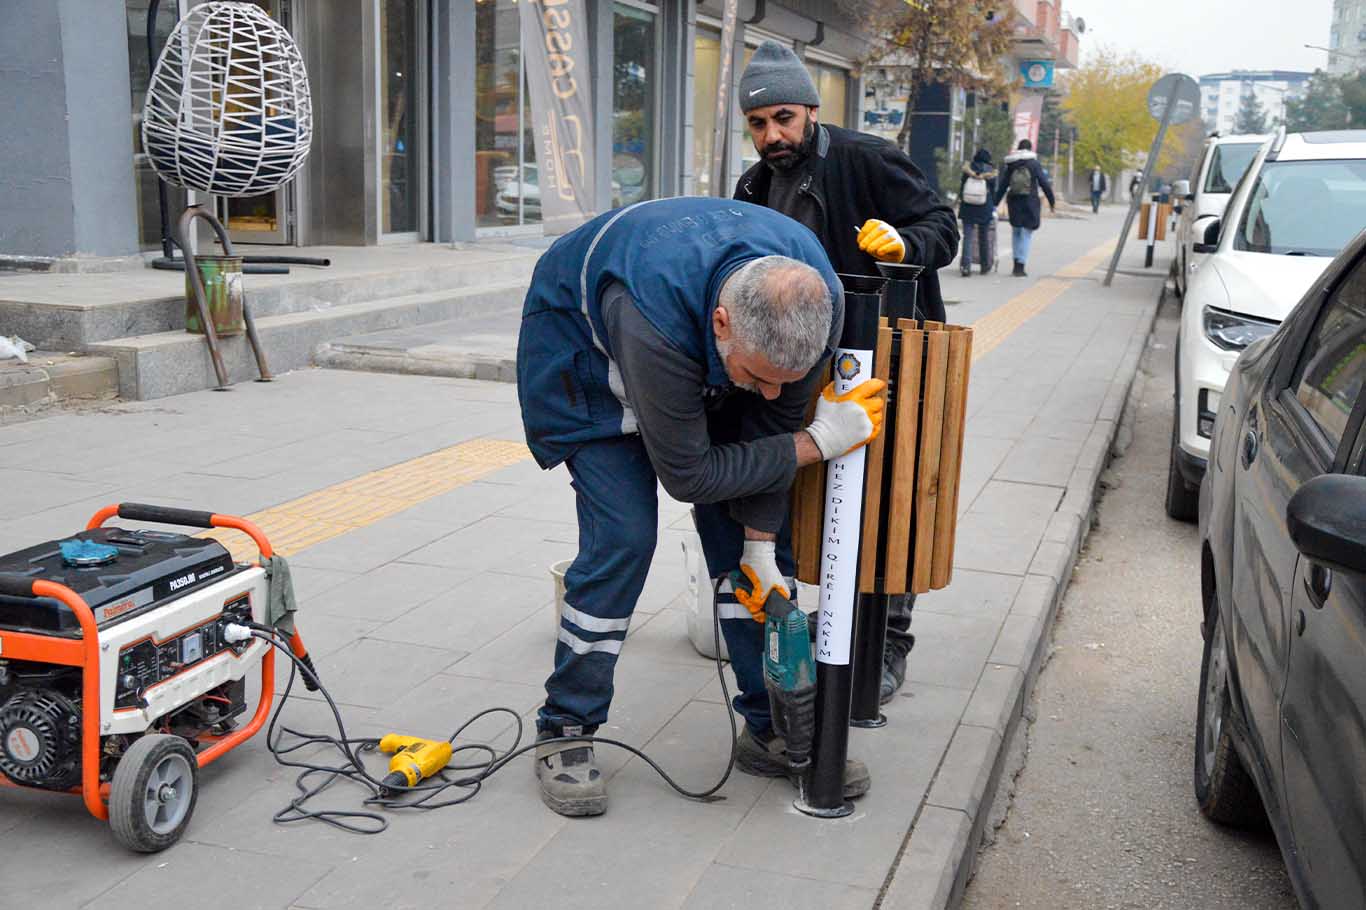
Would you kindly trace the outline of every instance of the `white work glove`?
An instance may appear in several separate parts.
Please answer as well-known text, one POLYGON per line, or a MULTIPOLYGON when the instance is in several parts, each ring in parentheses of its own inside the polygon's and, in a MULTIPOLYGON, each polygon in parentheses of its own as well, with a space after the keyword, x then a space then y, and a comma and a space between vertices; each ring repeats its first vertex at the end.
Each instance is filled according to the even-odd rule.
POLYGON ((886 384, 881 379, 869 379, 840 396, 836 396, 834 382, 826 386, 818 400, 813 421, 806 429, 825 460, 837 458, 872 441, 880 432, 884 417, 885 399, 882 394, 886 384))
POLYGON ((859 230, 857 241, 860 249, 880 261, 900 264, 904 259, 906 250, 904 240, 896 229, 887 222, 876 219, 868 219, 859 230))
POLYGON ((767 620, 764 607, 770 592, 777 589, 785 598, 790 597, 785 580, 778 568, 775 555, 776 547, 775 541, 745 540, 739 569, 749 581, 751 590, 747 592, 737 585, 735 591, 736 600, 748 610, 756 622, 763 623, 767 620))

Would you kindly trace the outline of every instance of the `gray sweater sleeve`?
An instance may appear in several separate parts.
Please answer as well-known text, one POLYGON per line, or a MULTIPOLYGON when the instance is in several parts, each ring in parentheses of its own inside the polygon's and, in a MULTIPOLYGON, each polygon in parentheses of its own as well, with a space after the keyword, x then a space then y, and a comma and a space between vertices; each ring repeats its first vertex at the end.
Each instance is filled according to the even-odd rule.
POLYGON ((640 313, 624 287, 614 284, 603 293, 602 312, 608 338, 650 459, 665 490, 678 501, 701 503, 732 501, 731 514, 748 526, 775 533, 782 525, 797 464, 791 433, 800 428, 805 409, 783 401, 789 390, 775 402, 756 407, 742 429, 740 442, 715 446, 711 441, 704 402, 705 368, 672 346, 640 313))

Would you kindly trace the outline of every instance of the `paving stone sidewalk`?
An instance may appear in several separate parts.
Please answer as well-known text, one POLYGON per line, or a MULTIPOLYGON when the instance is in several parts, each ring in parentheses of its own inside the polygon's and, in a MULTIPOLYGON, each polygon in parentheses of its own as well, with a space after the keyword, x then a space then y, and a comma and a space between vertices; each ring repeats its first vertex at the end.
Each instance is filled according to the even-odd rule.
MULTIPOLYGON (((1057 600, 1088 522, 1092 498, 1159 297, 1161 271, 1150 279, 1122 277, 1102 291, 1096 273, 1078 278, 973 367, 954 583, 917 603, 909 684, 887 709, 887 728, 851 731, 851 753, 869 762, 874 788, 849 819, 821 822, 795 813, 788 784, 733 774, 721 803, 701 804, 678 798, 641 761, 611 748, 598 752, 610 780, 611 810, 600 819, 570 821, 551 814, 539 801, 528 759, 516 760, 467 805, 393 817, 389 832, 366 838, 315 823, 274 825, 270 818, 295 795, 293 771, 277 767, 258 738, 205 771, 195 819, 183 843, 155 857, 128 854, 71 798, 0 789, 0 907, 123 907, 190 902, 205 908, 471 907, 940 908, 956 899, 1057 600)), ((548 565, 574 555, 576 535, 573 495, 564 471, 542 472, 528 460, 293 556, 302 631, 354 737, 405 732, 442 737, 480 709, 505 705, 529 720, 540 702, 556 636, 548 565)), ((478 438, 520 439, 514 386, 456 379, 311 370, 281 380, 0 426, 0 553, 73 532, 101 505, 121 499, 248 514, 396 462, 478 438)), ((724 767, 730 733, 713 663, 694 652, 685 635, 687 506, 661 498, 659 547, 617 670, 617 697, 603 734, 641 745, 686 786, 707 787, 724 767)), ((327 732, 331 717, 317 697, 301 693, 285 710, 286 723, 327 732)), ((1076 226, 1078 241, 1050 272, 1102 240, 1114 219, 1076 226)), ((976 277, 1006 289, 969 304, 974 319, 1029 283, 976 277)), ((467 736, 509 743, 510 717, 481 720, 467 736)), ((324 807, 359 808, 360 790, 339 784, 317 800, 324 807)))

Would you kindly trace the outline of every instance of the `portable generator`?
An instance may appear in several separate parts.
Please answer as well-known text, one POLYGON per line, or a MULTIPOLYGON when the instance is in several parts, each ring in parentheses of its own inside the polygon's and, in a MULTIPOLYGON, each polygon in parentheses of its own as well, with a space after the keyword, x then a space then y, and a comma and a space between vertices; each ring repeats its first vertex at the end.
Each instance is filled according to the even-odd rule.
MULTIPOLYGON (((260 528, 239 517, 126 502, 99 510, 81 534, 0 556, 0 784, 80 794, 90 814, 109 823, 117 841, 138 852, 155 852, 174 844, 186 828, 197 799, 198 770, 254 735, 267 720, 274 692, 274 649, 266 639, 272 550, 260 528), (190 527, 238 529, 253 538, 262 563, 236 563, 220 541, 165 531, 102 526, 112 518, 190 527), (247 720, 247 674, 260 667, 260 692, 254 712, 247 720)), ((289 637, 290 649, 312 669, 296 630, 289 637)))

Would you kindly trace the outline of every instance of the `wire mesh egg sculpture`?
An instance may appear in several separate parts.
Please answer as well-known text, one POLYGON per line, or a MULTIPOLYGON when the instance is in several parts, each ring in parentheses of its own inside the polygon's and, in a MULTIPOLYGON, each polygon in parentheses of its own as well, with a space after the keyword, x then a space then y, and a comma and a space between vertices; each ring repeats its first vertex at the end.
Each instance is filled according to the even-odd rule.
POLYGON ((299 49, 287 31, 259 7, 247 2, 220 2, 197 5, 176 25, 160 55, 150 80, 143 111, 142 142, 156 173, 170 184, 225 197, 255 196, 274 191, 293 176, 308 156, 312 134, 311 102, 307 75, 299 49))

